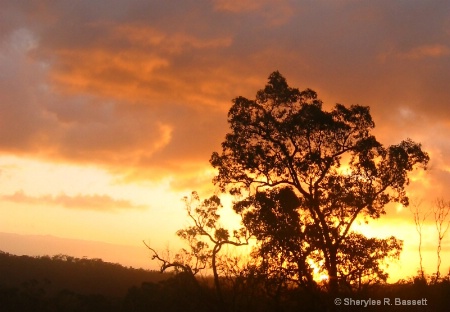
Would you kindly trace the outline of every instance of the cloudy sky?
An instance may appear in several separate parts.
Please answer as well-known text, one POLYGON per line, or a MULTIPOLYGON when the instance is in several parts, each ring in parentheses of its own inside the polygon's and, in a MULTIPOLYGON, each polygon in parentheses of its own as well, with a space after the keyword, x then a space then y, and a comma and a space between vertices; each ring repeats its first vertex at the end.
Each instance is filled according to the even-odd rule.
MULTIPOLYGON (((27 235, 51 235, 57 237, 104 242, 141 248, 143 238, 160 249, 177 242, 173 232, 186 224, 180 198, 196 189, 208 196, 216 189, 210 182, 214 174, 208 161, 212 152, 218 150, 227 130, 226 116, 232 99, 240 95, 253 98, 257 90, 263 88, 270 73, 279 69, 291 86, 316 90, 328 110, 336 103, 369 105, 376 124, 375 134, 383 144, 394 144, 408 137, 421 143, 431 156, 430 170, 414 173, 409 191, 412 197, 423 200, 422 208, 427 209, 435 198, 448 196, 450 181, 450 4, 446 1, 360 1, 216 0, 151 1, 137 0, 24 1, 0 0, 0 214, 0 232, 27 235)), ((374 223, 367 233, 394 234, 405 240, 405 252, 396 269, 412 276, 418 267, 417 238, 410 210, 391 205, 384 220, 374 223)), ((433 220, 430 216, 426 236, 427 265, 431 272, 435 267, 435 236, 433 220)), ((450 248, 448 237, 443 248, 446 253, 450 248)))

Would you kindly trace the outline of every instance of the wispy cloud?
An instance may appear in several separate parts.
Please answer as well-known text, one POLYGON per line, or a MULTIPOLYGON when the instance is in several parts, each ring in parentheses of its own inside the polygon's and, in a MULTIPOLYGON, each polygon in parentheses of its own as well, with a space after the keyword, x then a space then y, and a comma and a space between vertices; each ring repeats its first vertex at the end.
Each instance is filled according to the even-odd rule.
POLYGON ((50 195, 32 196, 28 195, 23 191, 21 190, 9 195, 2 195, 0 199, 4 201, 8 201, 21 204, 40 205, 50 205, 61 206, 65 208, 81 210, 110 211, 133 209, 144 209, 148 207, 141 205, 137 205, 128 200, 111 198, 109 195, 102 195, 94 194, 92 195, 80 194, 73 196, 66 195, 65 193, 61 193, 58 195, 50 195))
POLYGON ((418 61, 429 58, 435 58, 450 57, 450 49, 447 45, 443 44, 427 44, 425 45, 417 46, 403 52, 397 51, 389 51, 381 53, 377 58, 384 63, 390 58, 398 61, 403 59, 405 60, 418 61))
POLYGON ((435 44, 431 45, 425 45, 414 48, 408 52, 404 54, 407 58, 414 59, 419 59, 427 57, 437 58, 440 57, 446 57, 450 55, 450 49, 448 46, 441 44, 435 44))
POLYGON ((251 13, 261 17, 261 21, 271 26, 279 26, 285 24, 293 17, 296 12, 296 7, 285 0, 243 0, 239 2, 227 0, 214 0, 214 10, 242 14, 247 13, 245 14, 251 13))

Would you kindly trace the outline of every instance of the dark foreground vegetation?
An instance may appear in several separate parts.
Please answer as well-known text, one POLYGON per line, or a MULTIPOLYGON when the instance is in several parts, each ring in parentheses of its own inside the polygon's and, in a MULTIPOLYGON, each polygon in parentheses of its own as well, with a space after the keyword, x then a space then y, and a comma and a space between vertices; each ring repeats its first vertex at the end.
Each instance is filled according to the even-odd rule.
POLYGON ((158 272, 124 267, 118 264, 104 262, 100 259, 82 259, 64 255, 36 257, 22 256, 17 256, 6 253, 0 251, 0 311, 119 311, 124 298, 131 286, 141 285, 142 281, 157 282, 169 278, 171 274, 162 274, 158 272))
POLYGON ((447 311, 450 307, 450 282, 448 276, 437 283, 431 283, 417 278, 395 284, 375 285, 369 288, 351 292, 342 292, 332 297, 326 290, 319 287, 314 291, 287 289, 277 293, 270 284, 249 275, 232 281, 223 281, 223 304, 218 303, 211 279, 194 278, 187 273, 171 274, 124 267, 118 264, 106 263, 99 259, 80 259, 62 255, 51 257, 16 256, 5 253, 0 253, 0 312, 31 311, 152 311, 323 311, 447 311), (426 306, 409 305, 403 306, 395 305, 395 298, 418 300, 426 299, 426 306), (343 299, 339 307, 334 302, 335 298, 343 299), (389 298, 392 306, 384 305, 385 298, 389 298), (381 301, 382 305, 375 305, 377 300, 381 301))

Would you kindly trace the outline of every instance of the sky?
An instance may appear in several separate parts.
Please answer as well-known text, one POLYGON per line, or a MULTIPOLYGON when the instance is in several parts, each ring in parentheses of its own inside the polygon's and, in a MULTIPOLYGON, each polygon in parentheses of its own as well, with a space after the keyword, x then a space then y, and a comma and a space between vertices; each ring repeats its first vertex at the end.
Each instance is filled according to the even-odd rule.
MULTIPOLYGON (((407 138, 420 142, 431 157, 429 170, 413 172, 408 192, 413 199, 422 201, 421 209, 430 209, 437 197, 449 200, 450 174, 450 8, 449 1, 391 1, 319 0, 315 1, 261 0, 186 0, 182 1, 116 0, 42 1, 0 0, 0 189, 0 232, 27 236, 64 238, 68 240, 63 253, 76 253, 70 242, 100 242, 117 245, 116 255, 104 257, 131 266, 124 256, 130 246, 144 250, 143 239, 157 249, 177 248, 176 230, 187 225, 182 198, 195 189, 206 198, 218 189, 210 182, 215 173, 208 161, 212 152, 217 151, 228 130, 227 113, 235 96, 254 98, 256 91, 264 87, 271 72, 278 69, 292 87, 314 89, 324 102, 324 108, 331 109, 336 103, 369 105, 376 125, 374 133, 382 144, 395 144, 407 138)), ((390 204, 385 217, 362 228, 368 235, 379 236, 395 235, 405 241, 402 259, 391 271, 399 276, 414 275, 418 267, 418 239, 410 209, 390 204)), ((427 272, 432 273, 436 266, 436 236, 433 218, 429 215, 424 228, 424 259, 427 272)), ((20 250, 24 253, 36 253, 36 244, 41 244, 43 254, 48 250, 43 240, 20 250)), ((448 234, 443 243, 443 255, 450 255, 450 239, 448 234)), ((153 267, 148 254, 142 253, 141 266, 153 267)), ((0 246, 13 245, 7 235, 0 246)), ((444 274, 450 265, 448 260, 442 264, 444 274)))

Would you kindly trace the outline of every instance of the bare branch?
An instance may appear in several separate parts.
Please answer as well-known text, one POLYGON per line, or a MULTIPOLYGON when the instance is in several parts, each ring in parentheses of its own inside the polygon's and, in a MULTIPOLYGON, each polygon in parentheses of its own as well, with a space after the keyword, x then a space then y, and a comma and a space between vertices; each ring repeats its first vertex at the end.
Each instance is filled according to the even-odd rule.
POLYGON ((413 214, 415 225, 416 230, 419 236, 419 244, 418 248, 420 265, 420 275, 422 280, 426 281, 425 274, 423 267, 422 246, 422 230, 424 223, 426 219, 430 214, 430 211, 425 211, 425 212, 420 209, 423 200, 422 199, 418 199, 411 202, 410 209, 411 213, 413 214))
POLYGON ((448 218, 450 213, 450 201, 446 201, 441 198, 436 199, 433 209, 435 223, 438 235, 437 258, 437 266, 436 273, 435 282, 438 282, 440 275, 440 268, 442 260, 441 257, 442 240, 443 240, 448 230, 450 223, 450 219, 448 218))
POLYGON ((151 247, 144 241, 143 240, 144 245, 153 253, 152 258, 152 260, 157 260, 161 262, 162 262, 160 269, 160 272, 163 273, 168 269, 173 267, 177 269, 181 269, 182 271, 187 272, 193 275, 195 275, 195 274, 189 266, 177 261, 172 262, 159 256, 159 255, 156 251, 156 250, 151 247))

